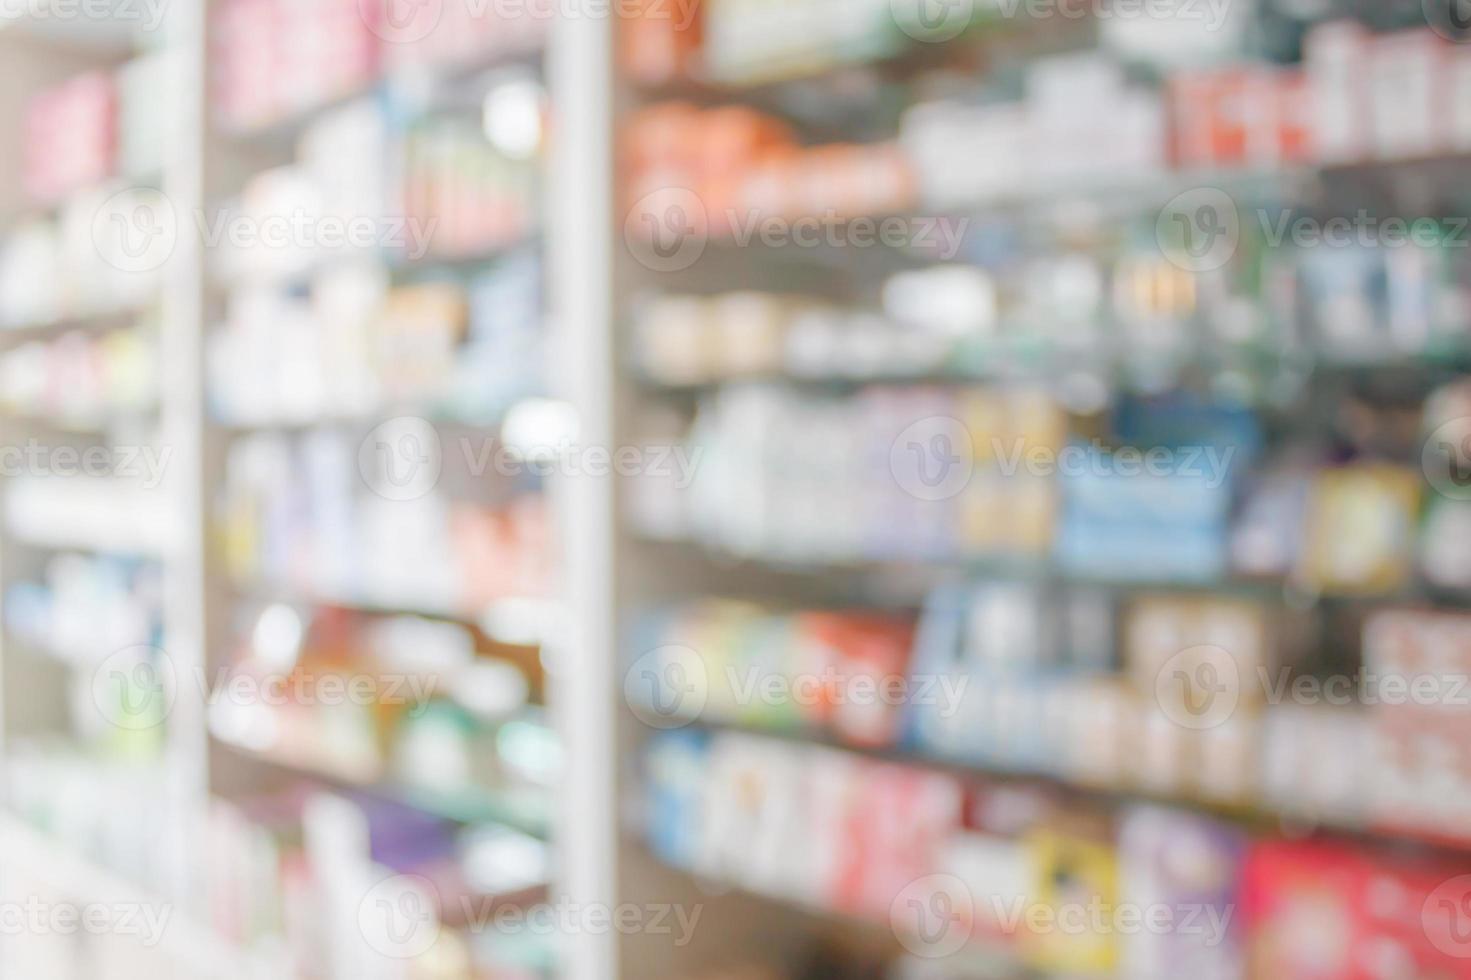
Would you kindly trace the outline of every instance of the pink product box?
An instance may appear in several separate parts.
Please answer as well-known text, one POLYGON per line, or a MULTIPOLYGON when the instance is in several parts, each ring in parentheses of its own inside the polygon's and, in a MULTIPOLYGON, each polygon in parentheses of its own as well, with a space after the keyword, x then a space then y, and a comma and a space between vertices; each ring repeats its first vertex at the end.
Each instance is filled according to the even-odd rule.
POLYGON ((117 97, 114 79, 104 72, 92 72, 73 79, 38 96, 28 108, 25 129, 24 184, 28 193, 38 200, 54 200, 80 188, 101 182, 114 173, 117 141, 117 97))

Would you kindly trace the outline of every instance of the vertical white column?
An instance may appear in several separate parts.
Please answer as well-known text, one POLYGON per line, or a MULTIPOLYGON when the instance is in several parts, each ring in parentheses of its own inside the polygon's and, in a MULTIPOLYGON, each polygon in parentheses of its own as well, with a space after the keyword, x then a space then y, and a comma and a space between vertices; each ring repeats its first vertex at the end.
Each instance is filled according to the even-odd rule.
MULTIPOLYGON (((552 353, 548 365, 554 392, 574 405, 580 422, 579 445, 616 447, 614 325, 614 53, 617 24, 613 17, 583 16, 562 17, 554 27, 548 51, 548 80, 553 114, 547 191, 547 279, 552 353)), ((563 551, 563 584, 568 613, 554 653, 556 672, 549 692, 566 759, 557 825, 558 875, 556 891, 584 907, 596 903, 611 907, 617 903, 617 846, 619 841, 616 634, 616 573, 617 533, 614 479, 582 475, 556 480, 551 488, 563 551)), ((618 935, 612 929, 599 936, 579 931, 567 937, 561 975, 578 980, 612 980, 618 974, 618 935)))
POLYGON ((208 794, 208 743, 202 686, 206 675, 209 600, 207 550, 208 511, 203 341, 206 313, 205 255, 194 217, 204 208, 207 147, 207 33, 209 0, 169 4, 168 47, 176 74, 166 102, 158 108, 171 114, 161 188, 174 208, 178 231, 176 247, 164 269, 161 330, 161 425, 163 445, 172 451, 165 482, 174 516, 164 564, 164 643, 176 673, 176 699, 168 719, 166 759, 169 812, 178 823, 167 880, 172 894, 186 901, 199 898, 203 880, 198 858, 205 853, 203 818, 208 794))

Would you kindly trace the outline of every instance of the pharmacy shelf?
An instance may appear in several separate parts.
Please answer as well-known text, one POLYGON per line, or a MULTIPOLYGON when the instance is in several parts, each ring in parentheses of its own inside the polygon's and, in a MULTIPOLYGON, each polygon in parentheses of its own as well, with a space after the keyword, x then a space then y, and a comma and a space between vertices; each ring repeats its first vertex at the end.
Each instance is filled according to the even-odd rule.
POLYGON ((220 139, 239 145, 262 145, 282 148, 291 147, 311 124, 333 111, 365 99, 379 98, 390 92, 399 91, 419 93, 464 81, 479 73, 520 68, 541 68, 546 56, 545 43, 526 47, 515 47, 494 51, 444 64, 411 64, 390 68, 388 74, 366 85, 330 96, 312 105, 298 109, 277 120, 245 127, 221 127, 216 134, 220 139))
POLYGON ((169 554, 177 539, 176 516, 156 494, 134 486, 108 486, 100 480, 91 486, 74 482, 57 488, 39 480, 11 483, 4 504, 4 529, 13 541, 51 550, 76 550, 160 558, 169 554))
MULTIPOLYGON (((57 551, 147 559, 160 568, 170 585, 164 613, 170 634, 170 652, 182 667, 190 666, 187 621, 193 616, 188 590, 171 587, 202 577, 182 531, 191 513, 180 480, 192 465, 187 431, 188 401, 188 328, 179 289, 166 286, 149 301, 120 308, 99 308, 118 299, 99 297, 51 322, 11 324, 0 332, 0 350, 8 352, 83 335, 90 339, 147 322, 156 329, 163 366, 158 381, 159 401, 147 420, 162 427, 162 444, 173 447, 157 486, 89 479, 10 475, 0 487, 0 593, 31 575, 57 551)), ((192 707, 187 692, 179 700, 161 750, 172 768, 165 799, 157 802, 158 825, 147 831, 159 835, 153 889, 144 889, 6 813, 0 816, 0 865, 24 887, 47 886, 69 902, 200 908, 192 834, 203 806, 203 729, 188 726, 192 707)), ((120 66, 135 47, 125 30, 106 43, 95 43, 109 26, 92 18, 95 6, 83 17, 42 18, 46 24, 15 24, 0 33, 0 60, 7 65, 7 90, 0 94, 0 125, 18 149, 25 98, 85 70, 120 66)), ((65 676, 5 630, 0 641, 0 681, 5 710, 0 710, 0 760, 5 767, 7 797, 15 745, 40 733, 71 729, 69 713, 48 717, 67 703, 59 696, 65 676)), ((139 957, 157 958, 160 974, 172 969, 203 977, 261 978, 274 971, 214 936, 206 926, 175 913, 158 950, 139 949, 139 957)), ((130 411, 102 416, 3 419, 8 445, 107 445, 110 429, 136 427, 140 414, 130 411)), ((9 169, 19 150, 0 161, 0 235, 14 222, 70 215, 80 197, 72 196, 39 206, 22 198, 20 173, 9 169)), ((181 147, 171 140, 163 150, 169 165, 147 182, 166 185, 181 204, 190 200, 182 182, 181 147)), ((171 13, 175 40, 187 48, 189 9, 171 13)), ((158 108, 161 113, 183 112, 188 99, 158 108)), ((75 674, 64 682, 76 691, 75 674)))
POLYGON ((845 584, 856 576, 879 582, 893 582, 910 575, 921 588, 937 577, 1024 582, 1116 592, 1231 595, 1300 608, 1318 602, 1354 602, 1369 605, 1411 604, 1464 608, 1468 600, 1463 590, 1420 582, 1393 591, 1344 594, 1317 591, 1288 576, 1201 578, 1086 574, 1071 571, 1046 558, 966 556, 825 557, 792 555, 740 554, 692 539, 664 537, 637 531, 634 536, 649 548, 692 555, 718 570, 756 569, 784 575, 843 576, 845 584))
POLYGON ((879 748, 855 745, 814 729, 770 727, 702 718, 689 724, 686 729, 711 733, 730 732, 800 746, 819 746, 864 759, 948 773, 993 784, 1040 787, 1062 795, 1114 810, 1134 805, 1163 805, 1258 829, 1278 827, 1295 838, 1317 834, 1384 845, 1416 844, 1429 848, 1452 860, 1464 859, 1471 851, 1471 837, 1382 824, 1311 811, 1311 807, 1273 806, 1256 799, 1214 800, 1199 796, 1155 791, 1139 786, 1125 786, 1087 781, 1059 774, 1014 767, 1003 767, 900 745, 879 748))
MULTIPOLYGON (((301 137, 336 110, 368 101, 397 120, 413 118, 422 111, 450 107, 478 112, 479 103, 458 99, 484 80, 541 71, 553 58, 544 44, 491 51, 465 61, 441 65, 388 65, 384 76, 259 125, 236 129, 211 118, 201 123, 199 136, 208 151, 211 181, 205 210, 233 199, 250 176, 293 159, 301 137)), ((315 745, 258 746, 216 730, 210 734, 210 788, 228 798, 264 789, 304 784, 357 797, 402 804, 455 823, 503 825, 549 842, 560 852, 569 809, 561 793, 538 801, 467 785, 451 792, 406 785, 376 764, 341 764, 314 751, 315 745)), ((565 604, 547 599, 513 599, 469 609, 429 596, 337 593, 274 581, 237 581, 217 553, 207 567, 210 598, 209 664, 217 670, 226 665, 235 635, 226 622, 252 606, 274 604, 316 608, 331 607, 384 616, 414 616, 475 625, 491 640, 526 646, 528 637, 497 636, 499 626, 526 620, 524 607, 533 603, 565 609, 565 604)), ((210 308, 197 327, 202 336, 215 328, 232 289, 264 287, 298 297, 313 296, 320 275, 366 260, 380 268, 391 287, 464 279, 505 259, 546 248, 547 232, 533 219, 487 245, 449 254, 431 253, 416 261, 387 248, 324 255, 286 272, 233 275, 212 265, 202 269, 198 285, 210 308)), ((256 435, 362 434, 399 415, 425 418, 444 434, 471 434, 488 442, 501 431, 503 417, 449 417, 429 405, 393 403, 341 417, 222 418, 202 408, 200 416, 210 457, 200 477, 211 495, 225 487, 224 459, 243 440, 256 435)), ((499 484, 491 477, 457 480, 451 490, 476 497, 494 496, 499 484)), ((558 976, 579 976, 565 966, 578 935, 549 953, 558 976)), ((550 628, 540 636, 545 657, 561 654, 549 640, 550 628)), ((391 963, 382 975, 399 975, 411 967, 391 963)), ((576 814, 577 825, 597 819, 592 810, 576 814)), ((560 680, 547 674, 548 697, 560 680)), ((549 299, 559 294, 555 282, 544 288, 549 299)), ((558 106, 560 97, 553 83, 550 103, 558 106)), ((556 861, 558 873, 565 873, 567 861, 556 861)))
POLYGON ((63 335, 75 332, 99 333, 136 327, 139 319, 146 316, 151 312, 148 307, 108 311, 66 317, 46 323, 22 326, 0 327, 0 352, 33 342, 54 340, 63 335))
MULTIPOLYGON (((1127 575, 1127 552, 1119 555, 1120 577, 1071 574, 1047 560, 817 557, 731 553, 701 542, 666 536, 623 517, 606 545, 617 569, 619 610, 668 607, 671 597, 712 595, 766 599, 778 604, 876 601, 883 605, 917 605, 940 583, 980 579, 1078 586, 1116 594, 1229 595, 1302 610, 1321 605, 1339 614, 1341 604, 1468 608, 1465 592, 1419 584, 1371 596, 1324 596, 1288 577, 1195 580, 1127 575)), ((919 186, 903 211, 875 212, 862 218, 924 216, 971 217, 988 235, 966 243, 979 255, 1003 251, 999 239, 1056 226, 1070 231, 1059 251, 1090 248, 1088 235, 1126 220, 1133 236, 1151 242, 1154 219, 1175 197, 1204 187, 1222 190, 1237 204, 1244 229, 1257 210, 1317 216, 1323 203, 1362 197, 1408 208, 1429 187, 1451 202, 1470 157, 1462 152, 1429 156, 1254 168, 1111 173, 1048 184, 1024 168, 1003 191, 969 199, 945 198, 919 186)), ((614 111, 631 113, 653 103, 752 107, 786 122, 804 148, 873 140, 875 126, 851 107, 868 103, 882 127, 895 116, 893 81, 910 79, 902 54, 839 65, 813 59, 802 77, 753 77, 749 84, 684 79, 618 87, 614 111), (845 134, 818 118, 824 106, 828 95, 833 114, 857 117, 845 134)), ((861 749, 806 730, 775 731, 706 719, 692 725, 693 730, 737 731, 801 746, 820 745, 870 759, 1002 782, 1037 785, 1103 812, 1150 802, 1299 837, 1318 834, 1364 842, 1377 851, 1430 852, 1449 867, 1465 864, 1471 841, 1396 827, 1109 786, 1089 785, 1041 773, 1003 771, 905 749, 861 749)), ((620 256, 612 288, 621 338, 634 339, 638 302, 652 292, 700 297, 752 288, 786 297, 800 288, 800 269, 816 269, 814 295, 831 304, 836 293, 867 295, 876 285, 873 269, 931 264, 918 250, 886 250, 878 258, 842 248, 784 249, 712 234, 691 269, 651 273, 632 257, 620 256)), ((881 364, 862 376, 800 377, 774 370, 755 377, 706 377, 670 384, 649 376, 626 354, 618 364, 605 403, 620 438, 637 438, 636 408, 650 409, 663 433, 687 419, 700 400, 729 386, 764 385, 810 394, 846 394, 868 386, 957 386, 994 381, 1045 382, 1084 358, 1053 358, 1046 352, 976 351, 916 373, 881 364)), ((1420 392, 1471 367, 1471 352, 1460 350, 1424 357, 1396 356, 1359 364, 1288 355, 1277 360, 1303 389, 1333 391, 1403 373, 1420 392)), ((791 914, 832 916, 786 895, 752 895, 767 911, 729 921, 723 935, 774 947, 822 934, 819 926, 791 914)), ((638 897, 692 894, 712 903, 734 880, 708 881, 686 867, 682 884, 642 870, 648 845, 631 834, 618 842, 617 884, 638 897)), ((993 91, 966 90, 960 72, 938 73, 924 90, 931 99, 972 108, 1016 87, 1019 66, 1034 50, 1021 40, 985 67, 999 69, 993 91)), ((638 148, 672 169, 706 149, 663 131, 638 148)), ((1139 366, 1137 352, 1118 350, 1087 361, 1088 373, 1128 391, 1127 369, 1139 366)), ((611 723, 625 760, 635 756, 651 729, 628 718, 611 723)), ((677 976, 682 965, 665 959, 624 974, 677 976)), ((741 200, 729 173, 710 177, 721 202, 741 200)), ((996 286, 1007 297, 1024 275, 1019 265, 1006 267, 996 286)), ((1285 413, 1267 392, 1262 415, 1274 427, 1285 413)), ((632 615, 616 615, 617 637, 633 633, 632 615)), ((685 350, 672 343, 675 364, 698 343, 692 330, 685 350)), ((709 943, 706 960, 725 963, 715 943, 709 943)), ((729 23, 718 40, 730 45, 738 34, 729 23)), ((650 800, 624 801, 624 809, 639 812, 650 800)), ((1240 351, 1254 365, 1265 351, 1240 351)), ((631 776, 616 792, 634 794, 631 776)), ((965 162, 943 161, 964 172, 965 162)))
POLYGON ((335 786, 364 793, 408 806, 453 822, 466 824, 485 823, 502 825, 546 841, 552 840, 550 801, 517 796, 482 787, 467 787, 454 790, 430 788, 386 780, 376 771, 351 771, 308 752, 291 753, 281 750, 259 750, 215 735, 215 742, 232 752, 260 764, 280 768, 305 777, 322 780, 335 786))
POLYGON ((0 871, 7 868, 32 880, 44 882, 66 900, 109 905, 116 909, 137 908, 168 910, 170 914, 159 948, 173 964, 204 980, 259 980, 280 975, 269 961, 236 946, 193 918, 192 913, 159 895, 152 894, 82 856, 8 812, 0 811, 0 871))

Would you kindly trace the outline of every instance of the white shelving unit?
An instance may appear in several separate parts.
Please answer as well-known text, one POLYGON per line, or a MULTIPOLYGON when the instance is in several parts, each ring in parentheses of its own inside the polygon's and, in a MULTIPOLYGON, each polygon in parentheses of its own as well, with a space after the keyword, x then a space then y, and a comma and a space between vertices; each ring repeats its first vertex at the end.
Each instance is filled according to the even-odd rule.
MULTIPOLYGON (((158 427, 173 455, 164 487, 141 502, 114 496, 105 511, 82 511, 68 493, 21 481, 7 481, 0 545, 0 587, 36 572, 42 555, 66 551, 137 553, 161 564, 167 651, 180 675, 164 753, 166 825, 155 830, 165 856, 157 888, 144 888, 33 828, 8 809, 0 811, 0 890, 15 897, 45 891, 55 902, 166 906, 175 912, 165 943, 119 955, 113 944, 49 936, 12 961, 11 939, 0 944, 6 974, 14 963, 43 963, 50 976, 128 977, 282 977, 279 966, 217 937, 201 918, 209 881, 204 819, 212 795, 312 774, 283 760, 254 758, 211 739, 202 684, 224 664, 230 610, 244 596, 223 576, 214 547, 213 511, 226 446, 242 433, 210 421, 205 348, 224 298, 192 216, 210 214, 219 198, 238 192, 242 177, 288 159, 297 134, 324 109, 254 133, 228 132, 211 118, 211 0, 167 5, 167 41, 178 60, 176 84, 158 107, 173 128, 160 185, 184 224, 156 300, 161 357, 158 427)), ((584 423, 582 439, 611 443, 611 238, 587 234, 594 220, 611 229, 613 163, 609 95, 613 27, 607 19, 590 18, 557 23, 548 42, 546 82, 557 118, 543 236, 551 261, 544 269, 553 393, 573 403, 584 423)), ((612 904, 617 832, 614 790, 617 742, 611 738, 614 680, 611 484, 551 480, 567 592, 558 643, 548 642, 543 656, 556 666, 548 697, 570 764, 557 800, 558 894, 612 904)), ((19 127, 29 95, 92 66, 116 66, 134 49, 128 29, 103 22, 43 20, 0 25, 0 59, 6 75, 0 101, 0 239, 33 208, 20 192, 19 127)), ((0 653, 4 690, 0 762, 18 734, 66 729, 66 670, 6 643, 0 653)), ((612 937, 575 931, 561 941, 561 975, 593 979, 617 976, 612 937)), ((5 348, 66 333, 128 325, 126 316, 81 316, 0 333, 5 348)), ((6 438, 52 437, 47 420, 9 419, 6 438)), ((73 440, 101 440, 115 420, 101 420, 60 435, 73 440)), ((374 601, 368 612, 435 612, 374 601)), ((533 56, 516 53, 479 66, 526 64, 533 56)))
MULTIPOLYGON (((198 249, 183 237, 166 276, 144 307, 117 313, 79 313, 4 334, 5 348, 87 332, 136 327, 142 317, 156 318, 159 365, 156 407, 143 421, 98 419, 72 427, 63 419, 5 419, 6 443, 24 446, 31 438, 78 449, 109 446, 115 422, 139 437, 150 421, 173 454, 159 484, 147 490, 119 487, 106 494, 87 481, 47 481, 28 475, 6 480, 0 566, 6 588, 40 569, 47 558, 61 552, 125 555, 158 564, 163 584, 162 613, 170 657, 179 671, 202 675, 204 657, 205 520, 202 452, 198 249)), ((166 725, 162 748, 157 860, 151 883, 141 885, 34 829, 8 811, 0 820, 0 883, 11 902, 27 899, 168 912, 170 923, 156 946, 137 946, 120 937, 5 937, 6 963, 66 963, 103 977, 157 970, 159 976, 245 977, 252 971, 248 958, 219 939, 197 915, 202 891, 197 858, 206 790, 203 702, 195 684, 180 684, 166 725)), ((0 59, 6 63, 7 83, 0 92, 0 124, 9 132, 1 165, 5 216, 48 213, 27 203, 21 190, 19 131, 27 98, 86 69, 115 67, 143 48, 170 52, 185 82, 175 97, 157 109, 169 119, 160 129, 180 137, 166 140, 158 188, 186 208, 198 198, 203 144, 180 134, 197 133, 203 94, 203 6, 176 5, 156 36, 144 39, 127 16, 117 22, 37 16, 0 25, 0 59)), ((72 713, 87 709, 75 703, 75 692, 100 665, 66 664, 9 641, 3 643, 4 724, 0 728, 7 766, 17 737, 64 734, 66 694, 73 691, 72 713)))

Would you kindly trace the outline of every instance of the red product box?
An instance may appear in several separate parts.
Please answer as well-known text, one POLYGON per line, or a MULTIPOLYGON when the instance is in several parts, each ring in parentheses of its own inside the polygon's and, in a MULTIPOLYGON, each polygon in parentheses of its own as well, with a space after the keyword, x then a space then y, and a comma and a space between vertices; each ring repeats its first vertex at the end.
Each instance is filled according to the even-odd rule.
POLYGON ((1315 153, 1314 134, 1313 94, 1305 74, 1297 70, 1285 70, 1278 76, 1276 88, 1277 102, 1278 138, 1282 162, 1294 164, 1312 162, 1315 153))
POLYGON ((850 811, 837 829, 842 838, 834 853, 837 859, 829 905, 835 909, 869 919, 887 922, 894 902, 914 881, 938 872, 943 865, 943 844, 962 826, 963 792, 958 780, 941 773, 918 770, 911 766, 876 764, 865 769, 850 811))
POLYGON ((702 18, 698 0, 674 0, 668 3, 657 0, 636 0, 637 8, 624 22, 621 34, 621 56, 624 67, 634 79, 644 84, 663 84, 692 74, 701 45, 702 18))
POLYGON ((1172 162, 1179 168, 1239 167, 1276 164, 1283 156, 1283 136, 1281 124, 1281 79, 1273 69, 1252 66, 1180 74, 1170 80, 1168 101, 1171 124, 1172 162))
POLYGON ((798 617, 804 652, 799 670, 813 670, 823 686, 822 703, 811 723, 830 728, 836 738, 848 744, 882 747, 894 744, 898 736, 904 707, 918 687, 907 674, 914 630, 911 620, 871 615, 810 613, 798 617))
POLYGON ((1383 980, 1394 977, 1461 979, 1471 975, 1471 877, 1458 876, 1454 868, 1435 872, 1421 866, 1401 868, 1347 845, 1274 841, 1255 844, 1243 871, 1242 902, 1249 932, 1250 976, 1281 980, 1383 980))

